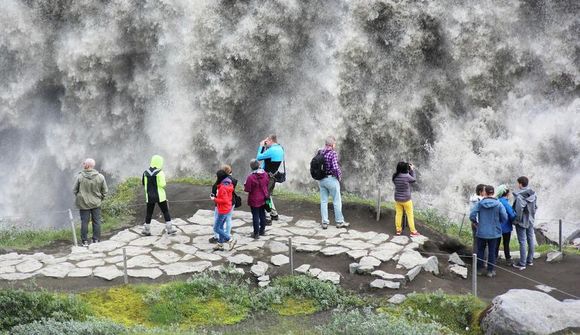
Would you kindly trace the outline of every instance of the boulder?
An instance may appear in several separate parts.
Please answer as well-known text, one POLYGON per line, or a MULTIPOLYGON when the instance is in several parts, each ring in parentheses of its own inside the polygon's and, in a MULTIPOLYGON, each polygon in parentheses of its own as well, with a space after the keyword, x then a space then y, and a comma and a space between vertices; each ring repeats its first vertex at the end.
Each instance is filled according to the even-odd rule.
POLYGON ((295 269, 296 272, 299 273, 306 274, 310 268, 311 266, 308 264, 304 264, 295 269))
POLYGON ((427 261, 427 259, 423 257, 420 253, 414 250, 406 250, 401 256, 398 261, 398 266, 404 267, 406 269, 411 269, 417 266, 421 266, 425 264, 427 261))
POLYGON ((468 275, 468 270, 466 267, 455 264, 451 265, 448 268, 450 272, 460 276, 465 279, 467 279, 468 275))
POLYGON ((465 266, 465 263, 456 252, 453 252, 449 257, 449 263, 456 264, 461 266, 465 266))
POLYGON ((430 256, 422 267, 426 272, 430 272, 436 275, 440 275, 439 274, 438 260, 436 256, 430 256))
POLYGON ((416 266, 407 272, 406 277, 409 282, 410 282, 421 272, 422 268, 421 266, 416 266))
POLYGON ((522 289, 513 289, 493 299, 491 306, 481 322, 481 327, 485 334, 551 334, 569 328, 580 328, 580 300, 568 300, 563 302, 559 301, 545 293, 537 291, 522 289))

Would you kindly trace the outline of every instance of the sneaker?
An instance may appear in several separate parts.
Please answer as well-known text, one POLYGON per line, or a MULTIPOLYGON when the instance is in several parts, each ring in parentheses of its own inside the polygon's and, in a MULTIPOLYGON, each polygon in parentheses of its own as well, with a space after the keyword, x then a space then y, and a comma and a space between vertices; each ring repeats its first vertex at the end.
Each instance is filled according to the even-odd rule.
POLYGON ((402 231, 397 231, 396 234, 398 236, 400 236, 402 233, 402 231))
POLYGON ((266 219, 266 221, 265 225, 267 226, 271 226, 272 224, 272 220, 270 219, 266 219))
POLYGON ((145 236, 151 236, 150 224, 144 224, 142 229, 141 234, 145 236))
POLYGON ((93 238, 92 241, 92 243, 99 243, 100 241, 100 240, 93 238))
POLYGON ((89 247, 89 245, 88 240, 83 240, 82 242, 82 246, 85 247, 89 247))
POLYGON ((175 235, 177 231, 175 228, 173 228, 171 221, 167 221, 165 225, 166 225, 165 232, 169 235, 175 235))
POLYGON ((212 236, 208 241, 213 244, 218 242, 218 239, 214 236, 212 236))
POLYGON ((235 246, 237 242, 237 238, 233 237, 231 237, 229 241, 228 240, 229 250, 233 250, 233 249, 235 246))
POLYGON ((515 268, 521 271, 521 270, 525 270, 526 268, 526 266, 524 265, 519 264, 521 263, 514 263, 516 264, 511 265, 515 268))
POLYGON ((266 235, 265 231, 261 231, 259 234, 259 236, 266 236, 266 235))
POLYGON ((527 262, 526 265, 528 266, 532 266, 535 264, 532 262, 527 262))
POLYGON ((510 266, 514 264, 512 260, 511 261, 511 257, 510 259, 506 259, 505 261, 508 266, 510 266))
POLYGON ((260 237, 259 233, 253 233, 249 236, 254 239, 259 239, 259 235, 260 237))
POLYGON ((496 277, 496 272, 494 271, 490 271, 485 275, 489 278, 493 278, 496 277))
POLYGON ((336 226, 338 228, 345 228, 349 226, 350 224, 346 222, 339 222, 341 223, 337 223, 336 226))
POLYGON ((223 251, 224 249, 223 244, 221 243, 217 243, 216 246, 214 246, 213 250, 216 251, 223 251))
POLYGON ((413 237, 417 237, 422 235, 417 231, 415 231, 411 233, 410 236, 413 237))
MULTIPOLYGON (((327 229, 328 228, 328 224, 326 223, 324 223, 320 226, 322 226, 322 229, 327 229)), ((338 225, 337 226, 338 228, 338 225)))
POLYGON ((278 215, 272 216, 271 214, 270 219, 271 217, 271 221, 277 221, 279 220, 279 216, 278 215))

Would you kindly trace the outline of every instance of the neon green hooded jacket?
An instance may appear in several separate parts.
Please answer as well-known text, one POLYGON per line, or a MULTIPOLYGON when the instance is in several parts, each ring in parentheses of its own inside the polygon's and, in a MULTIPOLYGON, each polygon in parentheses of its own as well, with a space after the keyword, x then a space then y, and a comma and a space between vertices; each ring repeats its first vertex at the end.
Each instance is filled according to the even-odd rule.
POLYGON ((165 175, 162 170, 164 163, 163 157, 158 155, 154 155, 151 160, 149 169, 145 170, 142 177, 142 184, 144 185, 146 200, 147 203, 155 203, 167 201, 165 189, 166 185, 165 175))

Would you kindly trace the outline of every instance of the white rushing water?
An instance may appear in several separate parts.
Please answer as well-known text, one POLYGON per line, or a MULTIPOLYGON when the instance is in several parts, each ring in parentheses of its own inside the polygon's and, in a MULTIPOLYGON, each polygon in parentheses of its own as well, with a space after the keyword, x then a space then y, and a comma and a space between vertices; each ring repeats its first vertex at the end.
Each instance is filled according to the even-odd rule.
MULTIPOLYGON (((69 208, 73 199, 69 188, 83 158, 92 156, 111 180, 141 174, 153 153, 166 156, 168 174, 211 174, 220 163, 232 163, 238 175, 245 175, 247 162, 255 153, 257 142, 271 132, 277 133, 288 154, 289 186, 298 189, 314 186, 307 170, 312 154, 328 134, 336 134, 345 172, 345 189, 369 195, 380 182, 389 192, 390 177, 398 160, 412 160, 419 169, 420 177, 415 198, 419 205, 464 212, 467 198, 477 183, 508 183, 513 187, 517 176, 528 175, 539 194, 539 214, 543 219, 563 218, 569 222, 580 222, 580 134, 580 4, 576 0, 548 1, 453 1, 358 1, 108 0, 4 0, 0 2, 0 150, 0 217, 30 211, 69 208)), ((576 226, 567 223, 564 230, 570 233, 576 226)))

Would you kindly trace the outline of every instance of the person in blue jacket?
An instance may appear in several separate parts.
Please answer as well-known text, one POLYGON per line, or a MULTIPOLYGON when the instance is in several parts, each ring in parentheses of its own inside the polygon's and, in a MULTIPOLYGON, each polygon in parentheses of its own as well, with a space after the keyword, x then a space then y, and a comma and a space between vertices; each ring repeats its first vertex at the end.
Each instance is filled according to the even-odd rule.
POLYGON ((496 276, 495 268, 496 260, 496 253, 494 252, 497 248, 498 240, 502 235, 501 222, 507 220, 507 214, 505 208, 501 204, 494 196, 494 187, 490 185, 486 185, 484 189, 485 193, 485 197, 480 202, 476 204, 470 214, 470 220, 476 226, 477 246, 477 261, 478 275, 484 275, 483 262, 483 258, 486 245, 489 251, 487 266, 487 276, 491 278, 496 276))
POLYGON ((273 192, 276 182, 275 176, 284 160, 284 150, 281 145, 277 143, 277 136, 274 134, 270 134, 267 138, 260 142, 256 158, 257 161, 262 161, 261 167, 269 176, 268 190, 270 197, 270 202, 269 204, 271 209, 270 214, 270 219, 266 225, 270 225, 272 221, 278 220, 278 213, 276 209, 272 198, 273 192))
POLYGON ((511 235, 513 228, 513 220, 515 219, 516 215, 515 211, 509 203, 510 189, 504 184, 498 186, 496 191, 496 195, 498 199, 505 209, 507 214, 507 220, 501 221, 502 236, 498 241, 498 246, 496 250, 496 261, 499 255, 499 250, 501 245, 500 240, 503 240, 504 253, 507 265, 511 265, 512 263, 510 251, 510 241, 511 235))

